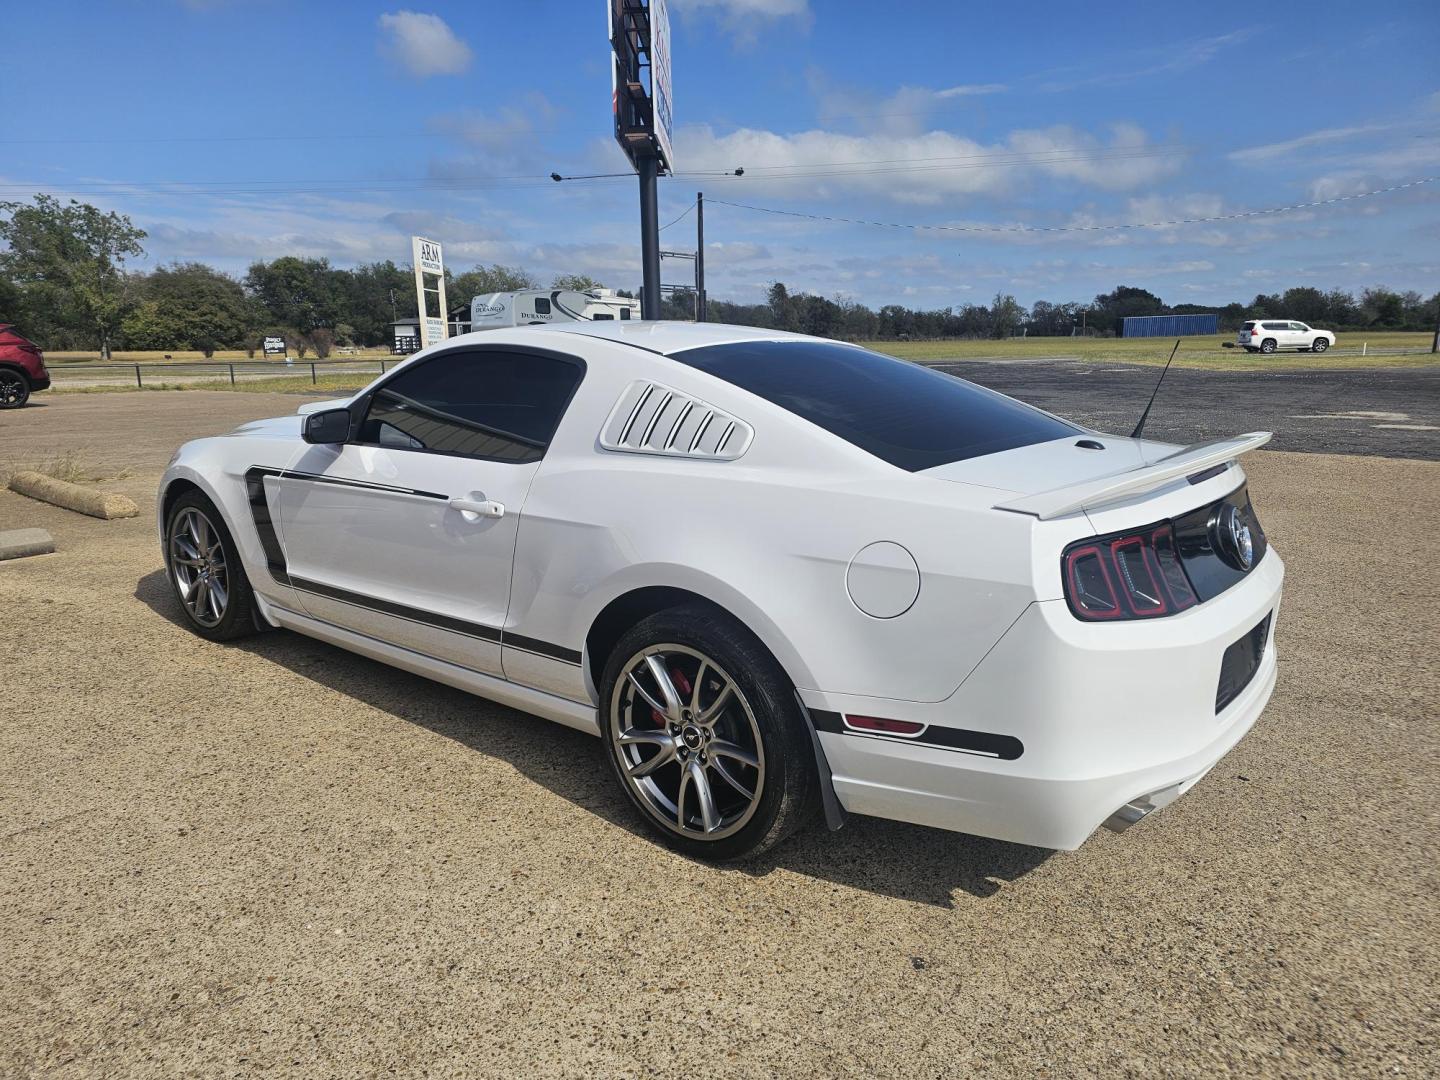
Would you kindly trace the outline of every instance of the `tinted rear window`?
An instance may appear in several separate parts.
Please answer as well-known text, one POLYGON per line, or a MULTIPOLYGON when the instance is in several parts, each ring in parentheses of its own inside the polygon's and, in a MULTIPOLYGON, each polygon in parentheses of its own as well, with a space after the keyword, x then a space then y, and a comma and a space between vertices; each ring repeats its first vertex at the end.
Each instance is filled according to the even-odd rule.
POLYGON ((1245 322, 1242 328, 1244 330, 1253 330, 1256 325, 1253 321, 1245 322))
POLYGON ((779 406, 902 469, 917 471, 960 460, 1075 435, 1080 429, 1012 399, 951 376, 859 348, 835 343, 803 341, 754 341, 705 347, 671 354, 674 360, 714 375, 779 406))

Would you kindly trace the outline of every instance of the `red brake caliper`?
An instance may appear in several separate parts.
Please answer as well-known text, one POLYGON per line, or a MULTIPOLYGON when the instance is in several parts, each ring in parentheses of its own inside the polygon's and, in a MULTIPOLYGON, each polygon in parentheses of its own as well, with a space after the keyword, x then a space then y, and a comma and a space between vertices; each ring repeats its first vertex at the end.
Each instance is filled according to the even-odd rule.
MULTIPOLYGON (((692 691, 692 685, 683 672, 677 667, 672 666, 669 671, 673 684, 686 701, 690 698, 692 691)), ((660 711, 652 708, 652 718, 657 727, 665 728, 667 721, 660 711)))

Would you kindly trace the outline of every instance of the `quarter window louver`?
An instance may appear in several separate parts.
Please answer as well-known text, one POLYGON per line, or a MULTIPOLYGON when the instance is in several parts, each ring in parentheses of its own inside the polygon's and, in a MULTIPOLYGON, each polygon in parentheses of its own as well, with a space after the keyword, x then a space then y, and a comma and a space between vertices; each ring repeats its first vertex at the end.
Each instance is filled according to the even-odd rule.
POLYGON ((753 438, 753 429, 742 420, 698 398, 662 384, 641 380, 627 387, 605 422, 600 441, 604 448, 611 451, 689 457, 716 460, 732 460, 741 456, 748 448, 753 438))

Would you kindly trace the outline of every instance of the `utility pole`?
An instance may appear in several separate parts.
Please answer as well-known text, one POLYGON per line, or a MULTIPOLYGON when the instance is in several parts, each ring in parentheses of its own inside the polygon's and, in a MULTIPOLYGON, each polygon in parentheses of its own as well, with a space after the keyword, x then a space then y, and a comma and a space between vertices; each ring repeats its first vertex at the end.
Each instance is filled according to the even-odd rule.
POLYGON ((1436 299, 1437 301, 1437 324, 1435 334, 1432 340, 1432 347, 1431 352, 1432 354, 1440 352, 1440 293, 1437 293, 1436 299))
MULTIPOLYGON (((707 303, 704 273, 704 192, 699 192, 696 199, 697 223, 696 258, 695 264, 696 300, 696 322, 708 322, 707 303)), ((1436 338, 1440 338, 1439 332, 1436 338)))

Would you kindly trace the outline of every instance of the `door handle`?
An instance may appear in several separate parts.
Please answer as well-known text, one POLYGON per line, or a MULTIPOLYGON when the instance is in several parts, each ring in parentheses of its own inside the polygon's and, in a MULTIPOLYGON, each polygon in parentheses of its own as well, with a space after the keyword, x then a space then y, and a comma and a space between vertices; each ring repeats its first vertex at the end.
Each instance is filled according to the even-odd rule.
POLYGON ((448 500, 449 507, 460 512, 488 518, 502 518, 506 511, 504 504, 490 500, 477 500, 460 497, 455 497, 448 500))

